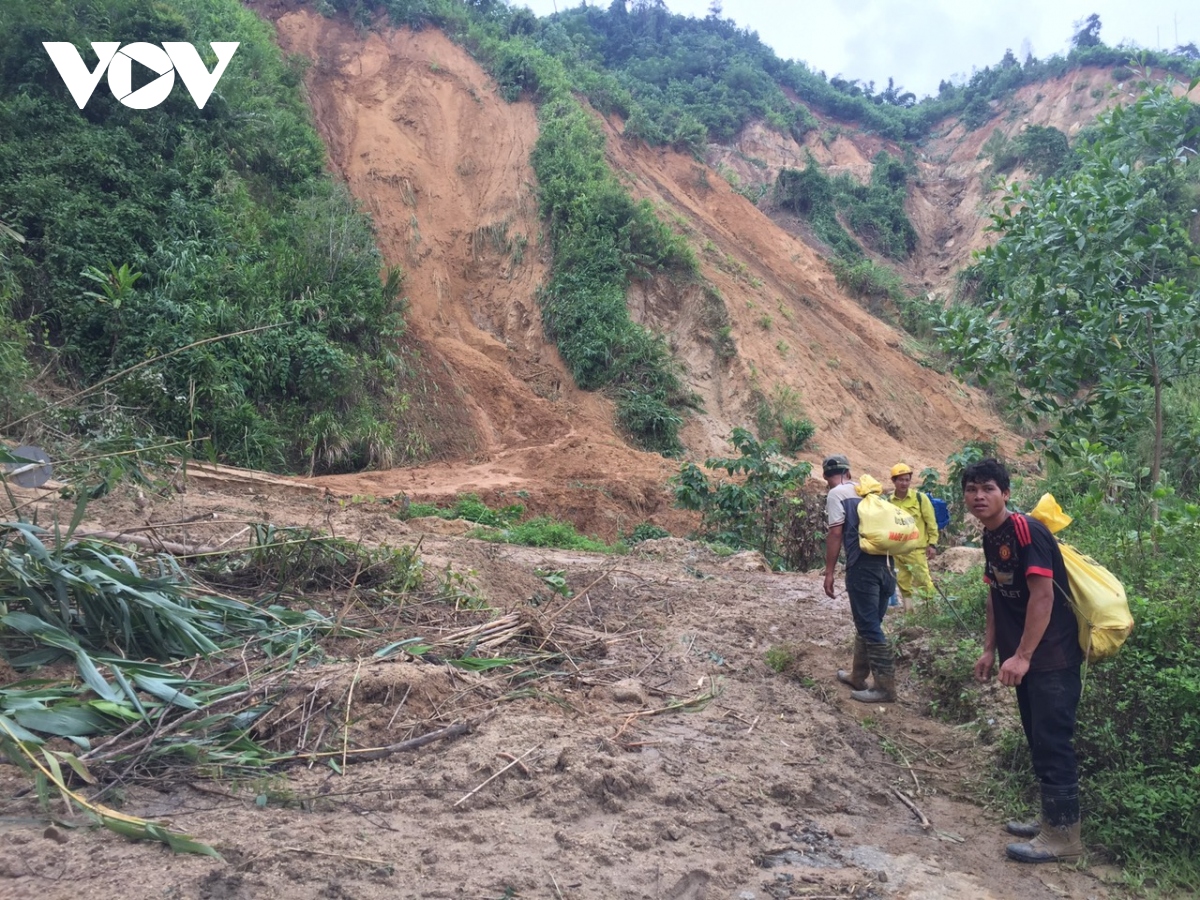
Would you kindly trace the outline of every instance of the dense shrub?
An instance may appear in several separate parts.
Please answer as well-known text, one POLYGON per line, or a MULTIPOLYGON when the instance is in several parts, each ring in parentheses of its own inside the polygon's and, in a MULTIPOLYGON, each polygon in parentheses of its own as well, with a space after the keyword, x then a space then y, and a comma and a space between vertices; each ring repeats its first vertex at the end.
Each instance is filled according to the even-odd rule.
POLYGON ((284 63, 267 26, 233 0, 179 0, 169 6, 149 0, 102 0, 86 5, 38 0, 13 0, 0 6, 0 212, 27 242, 10 253, 9 308, 4 334, 19 328, 59 349, 68 373, 89 384, 147 359, 210 338, 267 325, 266 330, 193 348, 113 384, 117 402, 170 435, 209 436, 221 458, 258 468, 339 470, 390 463, 396 453, 390 420, 404 407, 395 392, 394 339, 403 331, 398 276, 381 285, 381 264, 370 225, 345 192, 323 172, 324 152, 299 93, 300 71, 284 63), (132 110, 118 103, 102 83, 80 112, 48 57, 38 49, 42 40, 72 40, 79 48, 105 36, 204 43, 234 33, 242 42, 208 104, 200 111, 180 86, 154 110, 132 110))
POLYGON ((908 170, 902 162, 882 151, 874 158, 871 182, 864 186, 845 173, 829 178, 810 153, 805 170, 781 169, 776 181, 775 196, 777 204, 809 222, 818 236, 828 244, 838 256, 852 258, 861 256, 861 247, 843 228, 839 214, 867 246, 889 258, 900 259, 909 257, 916 246, 917 234, 905 211, 908 170))

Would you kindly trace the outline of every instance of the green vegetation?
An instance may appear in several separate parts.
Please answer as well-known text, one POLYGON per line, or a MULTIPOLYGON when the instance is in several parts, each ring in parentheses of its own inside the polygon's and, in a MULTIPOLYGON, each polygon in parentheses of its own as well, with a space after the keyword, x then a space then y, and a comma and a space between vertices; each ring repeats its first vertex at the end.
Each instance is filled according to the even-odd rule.
POLYGON ((805 170, 782 169, 777 179, 775 193, 777 203, 810 223, 816 233, 841 258, 856 259, 862 256, 862 248, 843 228, 839 216, 843 217, 853 232, 873 250, 892 259, 906 259, 916 247, 916 232, 903 208, 907 195, 908 167, 881 150, 874 159, 870 185, 861 185, 846 172, 831 178, 823 172, 810 152, 805 170))
POLYGON ((1064 445, 1080 437, 1116 445, 1152 423, 1151 485, 1158 481, 1163 457, 1165 387, 1200 370, 1200 257, 1189 233, 1200 177, 1189 142, 1200 119, 1197 108, 1159 84, 1133 103, 1102 116, 1087 142, 1076 149, 1077 163, 1068 175, 1047 178, 1010 192, 991 226, 1001 239, 982 254, 975 268, 978 285, 974 304, 951 307, 938 329, 945 349, 983 383, 1001 375, 1014 409, 1020 409, 1032 423, 1048 420, 1047 450, 1056 455, 1064 445))
POLYGON ((630 277, 663 271, 688 276, 696 273, 696 263, 685 241, 657 220, 648 201, 635 205, 607 166, 604 157, 604 139, 597 122, 570 96, 545 103, 540 110, 541 132, 532 159, 540 184, 543 214, 549 219, 555 254, 554 276, 541 297, 546 332, 556 341, 579 386, 588 389, 607 388, 616 393, 620 423, 646 448, 671 453, 681 449, 677 435, 683 419, 677 410, 694 402, 684 390, 677 367, 663 338, 631 320, 625 298, 630 277))
MULTIPOLYGON (((1076 521, 1059 536, 1108 567, 1124 583, 1137 627, 1115 658, 1087 668, 1076 734, 1086 815, 1085 840, 1114 854, 1135 879, 1150 878, 1163 890, 1195 884, 1200 875, 1200 610, 1191 587, 1200 575, 1200 558, 1194 542, 1200 526, 1200 506, 1166 488, 1149 489, 1145 470, 1123 453, 1083 442, 1071 448, 1047 478, 1014 483, 1013 506, 1027 510, 1044 490, 1051 491, 1076 521)), ((971 668, 981 649, 986 590, 975 573, 937 579, 945 594, 918 609, 917 621, 933 628, 934 644, 920 665, 938 713, 955 722, 980 721, 981 711, 971 668)), ((1035 782, 1026 753, 1000 753, 1001 766, 988 790, 1017 802, 1008 788, 1018 783, 1028 801, 1035 782)), ((1024 743, 993 734, 1002 746, 1024 743)))
POLYGON ((1035 175, 1046 177, 1062 174, 1075 160, 1071 153, 1066 135, 1052 126, 1028 125, 1011 141, 999 128, 995 129, 981 149, 980 157, 990 159, 992 173, 1008 173, 1018 166, 1023 166, 1035 175))
MULTIPOLYGON (((780 60, 756 35, 713 13, 701 20, 673 14, 662 3, 618 0, 606 6, 582 5, 540 20, 512 15, 507 26, 568 65, 573 83, 601 110, 624 116, 627 133, 653 144, 668 144, 698 153, 706 140, 727 141, 753 119, 765 120, 772 127, 799 139, 818 126, 810 109, 895 140, 918 140, 947 116, 962 115, 974 129, 994 116, 990 101, 1002 99, 1023 85, 1059 77, 1080 65, 1125 66, 1136 52, 1095 43, 1074 46, 1068 55, 1019 62, 1010 50, 997 65, 977 70, 964 85, 943 81, 936 97, 920 100, 890 79, 885 87, 815 72, 802 62, 780 60)), ((1175 54, 1136 51, 1144 63, 1186 75, 1196 73, 1197 61, 1181 49, 1175 54)), ((440 7, 438 0, 389 0, 389 7, 440 7)), ((496 3, 482 3, 489 15, 500 16, 496 3)))
POLYGON ((671 533, 666 529, 648 522, 642 522, 637 525, 625 539, 625 543, 631 546, 644 541, 671 537, 671 533))
MULTIPOLYGON (((540 134, 531 160, 539 181, 541 210, 548 222, 554 255, 553 278, 540 294, 545 329, 557 344, 579 387, 610 392, 616 401, 619 422, 642 447, 669 454, 678 452, 682 412, 695 404, 662 337, 631 320, 625 298, 631 279, 663 275, 692 279, 698 268, 685 239, 658 220, 649 202, 634 202, 604 159, 605 140, 599 123, 574 97, 580 88, 593 99, 619 89, 611 75, 580 65, 562 29, 539 21, 525 9, 513 9, 492 0, 469 4, 448 0, 387 0, 381 4, 395 23, 417 27, 426 22, 439 25, 487 66, 510 101, 526 96, 539 103, 540 134)), ((333 0, 322 7, 328 12, 342 10, 361 17, 365 8, 359 0, 333 0)))
POLYGON ((486 505, 476 494, 468 493, 459 496, 452 507, 442 507, 426 503, 409 503, 398 517, 405 519, 429 516, 434 516, 448 520, 460 519, 488 527, 504 528, 520 520, 526 511, 522 504, 513 504, 494 510, 486 505))
POLYGON ((780 456, 777 442, 756 440, 746 429, 735 428, 731 440, 741 456, 734 458, 711 458, 705 461, 705 468, 724 470, 732 480, 719 480, 714 484, 701 468, 691 463, 684 464, 675 480, 675 501, 680 507, 702 512, 702 534, 706 539, 735 548, 759 550, 772 566, 780 568, 806 568, 816 561, 817 534, 820 529, 819 504, 807 503, 799 491, 811 471, 811 464, 780 456))
POLYGON ((759 441, 776 440, 783 451, 794 454, 803 450, 815 433, 815 426, 804 414, 802 402, 797 392, 785 386, 776 386, 769 397, 760 395, 756 421, 759 441))
POLYGON ((537 517, 526 521, 498 529, 483 528, 472 531, 469 536, 492 542, 517 544, 526 546, 576 550, 604 553, 625 552, 622 544, 609 545, 597 539, 579 534, 572 524, 547 517, 537 517))
MULTIPOLYGON (((1070 158, 1033 183, 1011 191, 991 226, 1000 236, 965 279, 967 299, 946 312, 938 326, 943 346, 964 372, 997 386, 1010 411, 1027 419, 1052 463, 1046 478, 1017 485, 1013 504, 1026 510, 1043 490, 1051 490, 1076 521, 1062 536, 1112 570, 1124 582, 1137 627, 1116 658, 1088 669, 1077 734, 1088 841, 1104 847, 1124 865, 1131 882, 1167 892, 1200 882, 1200 607, 1190 587, 1200 573, 1200 502, 1197 468, 1200 412, 1195 403, 1200 345, 1200 255, 1196 247, 1195 212, 1200 186, 1194 143, 1200 112, 1164 85, 1154 85, 1136 101, 1107 113, 1079 140, 1070 158)), ((941 711, 970 719, 976 712, 966 669, 985 595, 968 581, 954 586, 956 611, 971 627, 936 609, 941 641, 929 671, 941 711)), ((1027 755, 1006 752, 996 795, 1006 796, 1014 766, 1030 785, 1027 755)), ((961 467, 995 448, 969 447, 950 459, 952 485, 961 467)))
MULTIPOLYGON (((494 509, 487 506, 476 494, 469 493, 458 496, 453 506, 443 507, 427 503, 409 503, 400 515, 402 519, 433 516, 445 519, 462 519, 482 526, 471 531, 468 536, 496 543, 508 543, 528 546, 583 550, 603 553, 622 552, 626 549, 622 543, 610 545, 594 538, 579 534, 572 524, 547 517, 536 517, 522 521, 526 511, 523 504, 513 504, 494 509)), ((634 540, 644 540, 654 537, 667 536, 668 532, 643 522, 634 532, 634 540)))
POLYGON ((300 69, 283 61, 268 27, 234 0, 182 0, 168 5, 147 0, 104 0, 86 5, 53 0, 13 0, 0 6, 0 215, 25 241, 0 250, 0 384, 20 383, 25 334, 61 378, 91 384, 150 359, 174 353, 108 385, 109 431, 140 429, 121 422, 137 419, 161 433, 209 437, 219 458, 270 470, 342 471, 396 462, 402 454, 394 425, 406 403, 397 390, 396 338, 403 332, 400 272, 380 278, 382 266, 369 222, 323 170, 324 154, 300 95, 300 69), (102 83, 80 112, 39 43, 69 39, 93 60, 88 40, 110 33, 150 41, 206 42, 236 32, 242 43, 203 111, 178 86, 160 107, 136 111, 119 104, 102 83))
POLYGON ((791 645, 777 645, 769 648, 764 655, 764 661, 771 670, 777 674, 782 674, 795 665, 797 659, 796 648, 791 645))

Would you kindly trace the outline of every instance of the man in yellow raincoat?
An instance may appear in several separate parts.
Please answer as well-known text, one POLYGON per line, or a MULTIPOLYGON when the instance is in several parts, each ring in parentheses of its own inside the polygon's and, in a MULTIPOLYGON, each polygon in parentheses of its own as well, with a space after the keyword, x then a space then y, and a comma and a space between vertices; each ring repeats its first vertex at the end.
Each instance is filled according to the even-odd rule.
POLYGON ((906 610, 911 612, 915 598, 925 599, 932 595, 934 589, 928 563, 935 555, 939 536, 935 512, 928 496, 921 492, 911 488, 913 469, 902 461, 893 466, 890 473, 894 488, 890 501, 913 517, 921 534, 918 548, 895 558, 898 587, 906 610))

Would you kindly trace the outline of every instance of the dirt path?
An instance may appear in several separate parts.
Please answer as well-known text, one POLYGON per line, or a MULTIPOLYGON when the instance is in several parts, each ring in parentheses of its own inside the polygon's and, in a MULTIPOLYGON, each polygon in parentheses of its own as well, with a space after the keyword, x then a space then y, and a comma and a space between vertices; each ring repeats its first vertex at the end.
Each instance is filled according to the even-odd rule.
MULTIPOLYGON (((844 597, 828 600, 813 575, 769 573, 752 553, 720 560, 704 547, 672 538, 652 542, 633 555, 614 556, 514 547, 414 531, 379 503, 336 503, 319 496, 272 497, 255 485, 193 478, 186 492, 141 511, 121 492, 94 509, 86 530, 218 515, 162 531, 162 538, 195 544, 235 535, 240 520, 315 527, 370 544, 417 543, 428 573, 461 572, 463 592, 486 601, 492 612, 474 612, 446 603, 369 611, 366 621, 388 626, 374 639, 328 647, 326 658, 295 673, 295 695, 330 702, 324 724, 352 747, 383 746, 454 722, 479 722, 465 737, 336 772, 322 765, 231 781, 198 773, 117 792, 126 813, 161 818, 220 849, 225 861, 171 854, 159 845, 134 844, 103 831, 61 829, 48 837, 33 795, 18 796, 23 781, 10 766, 0 766, 0 894, 44 900, 102 898, 526 898, 711 900, 818 897, 1049 900, 1109 897, 1094 869, 1021 867, 1004 861, 1000 816, 961 799, 982 752, 968 732, 931 721, 906 661, 900 667, 901 703, 868 707, 854 704, 831 675, 847 658, 851 626, 844 597), (568 655, 533 677, 466 673, 426 661, 372 659, 379 646, 410 636, 435 640, 464 625, 516 613, 531 631, 494 651, 532 652, 537 640, 568 655), (563 572, 576 597, 551 597, 535 570, 563 572), (764 662, 771 648, 786 648, 795 660, 779 675, 764 662), (933 824, 924 830, 896 792, 908 794, 933 824), (903 754, 884 753, 884 737, 903 754)), ((284 749, 296 741, 282 706, 257 725, 259 737, 284 749)))

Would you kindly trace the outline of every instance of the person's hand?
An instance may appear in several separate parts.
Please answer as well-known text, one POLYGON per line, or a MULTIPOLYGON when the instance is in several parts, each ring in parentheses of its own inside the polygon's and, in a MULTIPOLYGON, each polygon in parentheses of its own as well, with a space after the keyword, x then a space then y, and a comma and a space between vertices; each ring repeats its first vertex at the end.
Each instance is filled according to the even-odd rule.
POLYGON ((990 680, 994 664, 994 651, 987 651, 982 654, 974 665, 974 676, 977 681, 986 682, 990 680))
POLYGON ((827 596, 831 598, 835 598, 834 587, 834 573, 830 572, 824 576, 824 591, 827 596))
POLYGON ((1015 687, 1020 684, 1029 669, 1030 661, 1015 655, 1006 660, 1000 668, 999 679, 1002 684, 1015 687))
POLYGON ((927 560, 932 560, 937 554, 936 545, 928 545, 925 549, 927 560))

